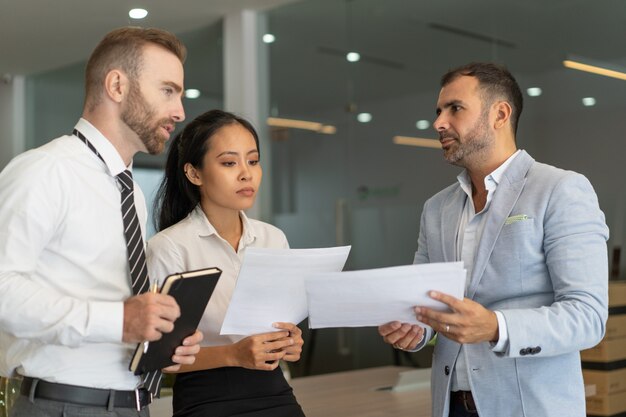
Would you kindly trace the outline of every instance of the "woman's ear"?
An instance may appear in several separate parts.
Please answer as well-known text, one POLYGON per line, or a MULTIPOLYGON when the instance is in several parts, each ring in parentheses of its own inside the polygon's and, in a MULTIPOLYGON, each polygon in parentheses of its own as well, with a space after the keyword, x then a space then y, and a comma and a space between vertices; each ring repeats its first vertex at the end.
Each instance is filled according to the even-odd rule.
POLYGON ((184 166, 184 172, 188 180, 193 184, 197 186, 201 186, 202 185, 202 181, 199 175, 199 173, 197 169, 190 163, 186 163, 184 166))

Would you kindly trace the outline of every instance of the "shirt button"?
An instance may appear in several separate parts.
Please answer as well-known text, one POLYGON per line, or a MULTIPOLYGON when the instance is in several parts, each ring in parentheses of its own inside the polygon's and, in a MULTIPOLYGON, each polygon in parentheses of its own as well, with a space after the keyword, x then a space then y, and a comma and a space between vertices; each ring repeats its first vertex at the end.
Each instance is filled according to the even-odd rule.
POLYGON ((444 368, 444 372, 447 377, 450 373, 450 369, 449 366, 445 366, 444 368))

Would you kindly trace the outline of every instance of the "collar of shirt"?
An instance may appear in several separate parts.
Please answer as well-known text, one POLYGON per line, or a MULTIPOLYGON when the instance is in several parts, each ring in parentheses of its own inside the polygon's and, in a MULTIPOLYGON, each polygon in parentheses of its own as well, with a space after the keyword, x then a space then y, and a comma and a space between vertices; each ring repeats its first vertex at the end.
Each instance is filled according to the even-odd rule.
MULTIPOLYGON (((194 209, 191 214, 198 222, 199 237, 204 237, 214 235, 219 236, 218 232, 210 222, 202 210, 201 206, 197 205, 194 209)), ((251 223, 243 210, 239 212, 243 227, 242 235, 239 246, 240 249, 249 245, 255 240, 257 236, 251 223)))
POLYGON ((84 135, 95 148, 102 157, 111 176, 115 177, 122 172, 128 169, 132 171, 132 162, 127 168, 122 158, 113 145, 100 131, 89 122, 81 117, 75 127, 78 130, 84 135))
MULTIPOLYGON (((503 175, 506 170, 515 157, 522 151, 518 150, 513 154, 503 163, 491 173, 485 177, 484 181, 487 192, 488 190, 487 203, 484 210, 487 209, 491 200, 493 193, 500 182, 503 175)), ((472 192, 472 186, 470 177, 466 170, 464 170, 456 177, 461 187, 471 200, 472 192)))

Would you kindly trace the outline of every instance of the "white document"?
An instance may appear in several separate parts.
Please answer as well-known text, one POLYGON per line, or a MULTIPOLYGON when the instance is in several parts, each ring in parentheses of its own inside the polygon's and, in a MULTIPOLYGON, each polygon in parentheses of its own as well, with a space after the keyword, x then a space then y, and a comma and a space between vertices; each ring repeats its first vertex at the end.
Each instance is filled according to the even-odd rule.
POLYGON ((338 272, 342 270, 349 254, 350 246, 313 249, 268 249, 249 247, 246 252, 233 295, 227 310, 220 334, 237 335, 250 335, 278 330, 271 325, 275 322, 289 322, 297 324, 306 318, 308 314, 304 277, 313 273, 338 272))
POLYGON ((305 281, 309 310, 309 328, 378 326, 391 321, 397 321, 418 324, 413 308, 417 306, 428 307, 442 311, 449 310, 446 305, 429 297, 427 292, 434 290, 462 299, 464 295, 466 274, 462 262, 436 263, 344 272, 319 274, 307 277, 305 281))

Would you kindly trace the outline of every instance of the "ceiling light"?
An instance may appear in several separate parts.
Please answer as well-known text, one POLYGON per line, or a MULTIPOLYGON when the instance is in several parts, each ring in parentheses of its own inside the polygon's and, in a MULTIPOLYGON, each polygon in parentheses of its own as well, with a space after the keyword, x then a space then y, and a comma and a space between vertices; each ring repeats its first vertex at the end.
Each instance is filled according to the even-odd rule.
POLYGON ((335 134, 336 132, 336 127, 331 125, 323 125, 321 129, 317 131, 319 132, 317 133, 330 134, 335 134))
POLYGON ((372 115, 369 113, 359 113, 357 116, 357 120, 362 123, 367 123, 371 121, 372 119, 372 115))
POLYGON ((430 122, 427 120, 423 119, 418 121, 417 120, 416 125, 417 129, 422 130, 428 129, 430 126, 430 122))
POLYGON ((347 52, 346 59, 350 62, 358 62, 360 59, 360 54, 356 52, 349 52, 348 54, 347 52))
POLYGON ((200 97, 201 93, 200 90, 196 89, 188 89, 184 91, 184 96, 189 99, 195 99, 199 97, 200 97))
POLYGON ((263 42, 268 44, 273 43, 276 39, 274 35, 269 33, 265 34, 264 34, 262 38, 263 42))
POLYGON ((563 61, 564 66, 568 68, 583 71, 614 78, 626 80, 626 70, 610 64, 597 62, 585 58, 575 57, 569 57, 570 59, 563 61))
POLYGON ((593 97, 586 97, 582 99, 582 104, 587 107, 590 107, 595 105, 596 103, 596 99, 593 97))
POLYGON ((290 119, 271 117, 267 117, 267 124, 274 127, 293 128, 313 131, 319 133, 328 134, 332 134, 336 133, 336 127, 331 125, 325 125, 321 123, 317 122, 307 121, 294 119, 290 119))
POLYGON ((145 18, 148 14, 148 11, 144 9, 138 8, 136 8, 129 11, 129 17, 133 19, 141 19, 145 18))
POLYGON ((439 140, 435 139, 417 138, 413 137, 399 136, 393 136, 393 144, 412 146, 440 149, 441 149, 441 144, 439 140))
POLYGON ((532 97, 536 97, 541 95, 542 93, 542 89, 538 87, 532 87, 527 89, 527 94, 532 97))

